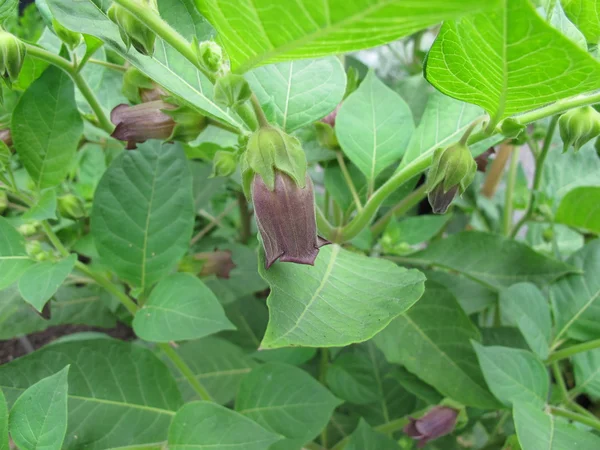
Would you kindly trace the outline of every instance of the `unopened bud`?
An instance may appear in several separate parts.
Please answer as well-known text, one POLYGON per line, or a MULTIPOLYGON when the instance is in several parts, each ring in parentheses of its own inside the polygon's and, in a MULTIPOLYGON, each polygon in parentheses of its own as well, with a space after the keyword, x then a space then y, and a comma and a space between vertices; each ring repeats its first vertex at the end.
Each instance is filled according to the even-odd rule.
POLYGON ((69 194, 58 197, 57 202, 58 209, 62 216, 76 220, 86 216, 85 206, 82 201, 76 196, 72 194, 69 194))
POLYGON ((217 79, 214 89, 214 100, 219 104, 228 107, 235 108, 249 100, 252 94, 252 91, 246 79, 241 75, 239 75, 230 73, 217 79))
POLYGON ((9 85, 17 80, 23 64, 26 53, 26 47, 17 37, 5 31, 0 29, 0 74, 9 85))
POLYGON ((7 147, 11 147, 13 144, 12 136, 9 128, 0 130, 0 141, 4 142, 4 143, 7 147))
POLYGON ((210 72, 216 73, 219 72, 223 63, 223 56, 221 47, 215 41, 203 41, 195 44, 195 50, 197 54, 198 62, 206 69, 210 72))
POLYGON ((579 108, 573 109, 563 114, 559 119, 559 126, 561 138, 564 145, 563 152, 567 151, 569 146, 573 146, 575 153, 585 144, 592 139, 600 135, 600 113, 590 106, 585 106, 579 108))
POLYGON ((336 107, 333 111, 326 116, 321 119, 320 122, 330 125, 333 129, 335 126, 337 115, 341 106, 341 103, 336 106, 336 107))
POLYGON ((322 122, 316 122, 315 124, 316 134, 317 140, 321 146, 329 149, 336 150, 340 148, 339 144, 334 128, 330 125, 326 123, 322 122))
POLYGON ((228 279, 230 277, 230 273, 236 266, 231 257, 232 253, 230 250, 219 251, 217 250, 213 252, 205 252, 197 253, 193 256, 195 260, 203 262, 202 268, 199 274, 201 276, 206 276, 215 275, 220 278, 228 279))
POLYGON ((437 149, 435 152, 432 165, 427 176, 427 187, 428 199, 434 213, 439 214, 445 213, 448 207, 456 195, 461 195, 471 183, 475 175, 477 168, 477 164, 473 158, 469 149, 465 144, 457 143, 445 149, 437 149))
POLYGON ((148 77, 135 67, 131 66, 126 71, 123 77, 123 84, 122 91, 126 98, 132 103, 136 104, 141 103, 145 103, 153 101, 160 100, 167 95, 165 91, 148 77))
MULTIPOLYGON (((126 9, 114 2, 108 10, 107 14, 110 20, 118 25, 121 37, 128 48, 131 44, 139 53, 150 56, 153 55, 156 36, 152 30, 151 30, 126 9)), ((135 0, 143 4, 144 8, 157 11, 156 0, 135 0)))
POLYGON ((53 18, 52 21, 52 27, 58 37, 69 49, 73 50, 79 46, 82 42, 83 38, 81 34, 70 30, 65 27, 53 18))
POLYGON ((127 149, 136 149, 136 143, 142 143, 149 139, 159 139, 164 140, 170 137, 173 132, 175 126, 175 122, 173 118, 165 113, 166 110, 174 109, 177 107, 162 101, 155 101, 133 106, 129 106, 125 104, 121 104, 115 107, 111 113, 111 120, 116 127, 111 136, 117 139, 128 142, 127 149))
POLYGON ((238 162, 238 158, 236 154, 229 151, 220 150, 216 152, 213 161, 213 170, 212 177, 226 177, 232 175, 236 171, 238 162))
POLYGON ((423 448, 428 442, 439 438, 452 432, 455 428, 459 412, 457 410, 444 406, 436 406, 422 417, 418 419, 410 418, 410 423, 404 427, 403 431, 412 438, 418 441, 418 448, 423 448))
POLYGON ((26 237, 30 236, 36 233, 38 224, 36 222, 32 223, 29 223, 23 224, 18 227, 18 230, 20 234, 26 237))

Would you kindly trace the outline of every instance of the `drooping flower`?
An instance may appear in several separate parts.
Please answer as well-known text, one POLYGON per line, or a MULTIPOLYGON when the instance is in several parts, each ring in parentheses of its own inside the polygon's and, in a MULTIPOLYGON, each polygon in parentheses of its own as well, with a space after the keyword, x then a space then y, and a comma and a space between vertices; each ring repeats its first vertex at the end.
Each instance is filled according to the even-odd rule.
POLYGON ((232 259, 232 254, 231 250, 216 250, 213 252, 202 252, 194 254, 194 259, 203 263, 202 268, 199 274, 201 276, 215 275, 220 278, 228 279, 230 277, 230 273, 236 266, 232 259))
POLYGON ((437 439, 450 433, 455 429, 459 412, 455 409, 444 406, 436 406, 419 419, 410 418, 410 423, 405 426, 403 430, 408 436, 418 441, 418 447, 422 448, 430 441, 437 439))
POLYGON ((591 106, 583 106, 585 107, 576 108, 566 112, 559 119, 560 136, 563 141, 563 154, 572 145, 575 153, 585 144, 592 139, 600 135, 600 113, 591 106))
POLYGON ((6 82, 10 86, 12 82, 16 81, 23 65, 26 53, 26 48, 24 43, 17 37, 8 32, 0 29, 0 75, 6 82))
POLYGON ((11 130, 7 128, 8 129, 4 129, 0 130, 0 141, 3 141, 6 145, 7 147, 11 147, 13 144, 12 136, 11 134, 11 130))

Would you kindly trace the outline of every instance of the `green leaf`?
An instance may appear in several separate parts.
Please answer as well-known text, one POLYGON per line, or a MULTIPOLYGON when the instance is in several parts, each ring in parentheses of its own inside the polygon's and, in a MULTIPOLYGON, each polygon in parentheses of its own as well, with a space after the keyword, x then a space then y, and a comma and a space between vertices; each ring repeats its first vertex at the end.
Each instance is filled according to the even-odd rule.
POLYGON ((446 272, 435 270, 423 271, 427 279, 443 286, 451 292, 467 315, 483 311, 496 303, 498 298, 497 294, 494 291, 471 279, 452 272, 446 272))
MULTIPOLYGON (((203 74, 169 47, 169 52, 159 52, 167 46, 157 39, 156 53, 154 58, 142 55, 133 50, 128 51, 121 40, 118 27, 108 19, 104 12, 95 5, 92 0, 84 0, 74 4, 69 0, 48 0, 48 4, 55 18, 62 24, 70 30, 93 35, 101 39, 113 50, 152 79, 163 86, 169 91, 185 100, 195 107, 213 117, 229 124, 237 128, 244 128, 239 119, 217 105, 212 101, 212 86, 203 74)), ((173 20, 184 17, 178 14, 173 20)))
POLYGON ((597 349, 580 353, 573 355, 572 359, 574 370, 577 392, 584 392, 595 397, 600 397, 600 349, 597 349))
POLYGON ((341 398, 354 404, 365 404, 377 401, 379 394, 377 387, 376 368, 372 366, 367 354, 363 352, 354 352, 350 353, 344 353, 337 358, 333 363, 328 366, 327 373, 327 385, 337 397, 341 398))
POLYGON ((352 434, 348 443, 345 448, 347 450, 400 450, 400 448, 396 441, 385 435, 377 432, 372 428, 369 425, 364 419, 361 419, 357 428, 352 434))
POLYGON ((19 290, 24 300, 30 304, 37 310, 41 312, 48 300, 50 300, 71 272, 77 260, 77 256, 73 254, 68 257, 58 262, 49 262, 51 261, 40 262, 28 268, 22 275, 19 281, 19 290))
POLYGON ((531 282, 541 287, 566 274, 576 272, 577 268, 562 262, 537 253, 527 246, 521 243, 498 235, 475 231, 469 231, 452 235, 444 239, 432 242, 425 250, 413 254, 406 258, 407 262, 420 265, 432 265, 461 273, 465 276, 485 285, 494 290, 498 290, 519 282, 531 282))
POLYGON ((443 397, 436 389, 424 382, 415 375, 402 368, 396 367, 391 376, 398 381, 403 388, 428 404, 435 405, 442 401, 443 397))
POLYGON ((344 95, 346 82, 346 75, 338 57, 328 57, 328 58, 286 62, 274 64, 258 68, 246 74, 248 82, 264 109, 269 105, 274 106, 275 122, 285 130, 290 132, 309 124, 327 115, 340 103, 344 95))
POLYGON ((44 330, 52 326, 67 324, 76 324, 87 325, 96 327, 111 328, 115 327, 115 319, 102 297, 104 293, 101 289, 95 286, 78 287, 70 286, 63 286, 57 291, 51 304, 51 320, 46 320, 33 310, 30 305, 21 298, 16 283, 10 287, 0 292, 0 340, 10 339, 14 337, 44 330))
POLYGON ((401 97, 378 79, 374 72, 369 73, 358 89, 351 94, 343 103, 336 118, 336 134, 343 151, 350 159, 365 175, 369 180, 373 180, 384 169, 402 157, 414 128, 414 123, 411 110, 401 97))
POLYGON ((300 366, 305 363, 306 363, 314 358, 317 352, 317 348, 307 347, 286 347, 288 348, 270 349, 262 349, 253 353, 252 356, 256 360, 264 362, 278 362, 296 366, 300 366))
POLYGON ((560 99, 597 89, 600 76, 600 63, 541 18, 528 0, 505 0, 502 7, 492 11, 476 14, 458 21, 445 22, 428 55, 425 71, 427 79, 438 89, 449 96, 481 106, 488 111, 494 123, 514 114, 534 109, 560 99))
POLYGON ((0 450, 10 450, 8 429, 8 425, 9 413, 5 398, 1 390, 0 391, 0 450))
POLYGON ((22 274, 33 262, 27 254, 25 247, 25 238, 4 218, 0 216, 0 290, 9 286, 21 276, 22 274))
POLYGON ((593 233, 600 234, 600 187, 579 187, 568 192, 561 202, 557 211, 555 221, 573 227, 584 229, 593 233))
POLYGON ((75 101, 73 82, 67 74, 57 67, 51 65, 23 94, 12 115, 11 130, 15 148, 22 162, 38 189, 53 187, 61 183, 68 172, 83 131, 83 123, 75 101))
POLYGON ((194 218, 191 177, 185 155, 178 145, 156 143, 140 145, 139 151, 125 152, 115 159, 100 181, 96 191, 91 218, 91 227, 96 247, 105 264, 114 270, 119 277, 140 288, 147 288, 171 271, 187 250, 193 229, 194 218))
POLYGON ((482 337, 482 342, 484 346, 500 346, 525 350, 530 350, 530 348, 519 329, 515 327, 505 326, 498 326, 494 327, 483 327, 479 329, 482 337))
POLYGON ((428 1, 409 4, 386 0, 361 0, 349 2, 342 0, 331 0, 325 3, 316 3, 306 0, 274 6, 270 0, 241 0, 233 4, 224 0, 214 0, 202 1, 196 0, 196 4, 202 13, 215 27, 231 61, 232 71, 242 73, 253 67, 275 62, 339 54, 380 45, 408 35, 442 21, 468 13, 489 10, 498 5, 497 1, 481 2, 472 0, 428 1), (401 20, 390 20, 390 18, 401 18, 401 20))
POLYGON ((236 331, 226 331, 222 333, 228 340, 248 350, 254 351, 258 349, 268 323, 268 310, 264 301, 260 300, 253 296, 247 296, 225 306, 227 316, 236 327, 236 331))
POLYGON ((242 450, 267 450, 274 443, 280 440, 282 436, 272 433, 251 420, 236 412, 213 403, 205 402, 193 402, 186 405, 177 412, 169 429, 168 446, 170 450, 200 449, 223 450, 237 449, 242 450))
POLYGON ((0 24, 2 24, 5 20, 14 16, 17 8, 19 4, 19 0, 3 0, 0 6, 0 24))
POLYGON ((532 405, 528 404, 516 403, 513 409, 513 416, 516 430, 522 450, 558 450, 571 449, 592 450, 600 448, 600 439, 591 433, 577 428, 549 414, 544 412, 532 405))
POLYGON ((439 233, 449 221, 452 217, 452 213, 443 215, 422 215, 404 218, 399 221, 393 219, 388 225, 382 238, 381 243, 385 253, 403 255, 415 251, 414 246, 429 240, 439 233))
MULTIPOLYGON (((241 348, 223 339, 211 336, 199 340, 186 342, 178 347, 177 352, 191 369, 195 377, 207 390, 216 403, 223 404, 229 403, 235 397, 241 378, 258 365, 241 348)), ((177 368, 172 365, 169 360, 165 359, 175 376, 185 402, 199 399, 198 395, 192 388, 186 378, 181 375, 177 368)))
MULTIPOLYGON (((313 266, 277 263, 267 271, 262 260, 259 267, 261 275, 272 287, 267 302, 269 309, 269 323, 261 344, 262 348, 275 348, 293 345, 310 346, 343 346, 369 339, 384 328, 392 319, 412 306, 423 293, 424 276, 416 270, 407 270, 387 261, 367 257, 347 251, 336 245, 331 245, 322 248, 313 266)), ((261 261, 265 256, 261 252, 261 261)))
POLYGON ((571 21, 575 23, 585 36, 587 40, 590 44, 598 44, 600 40, 600 5, 597 0, 561 0, 565 12, 571 21))
POLYGON ((549 388, 549 379, 548 372, 541 361, 532 353, 528 351, 497 346, 491 347, 485 347, 473 341, 473 346, 477 354, 481 369, 489 387, 493 394, 507 406, 512 406, 514 402, 525 402, 540 407, 545 404, 549 388))
POLYGON ((163 342, 196 339, 228 329, 235 329, 234 325, 228 320, 221 305, 210 289, 200 280, 192 275, 184 273, 177 273, 168 276, 159 282, 142 308, 138 310, 133 321, 133 329, 139 337, 150 342, 163 342))
POLYGON ((50 219, 56 219, 56 211, 57 205, 56 192, 54 189, 50 189, 43 192, 36 203, 32 206, 30 210, 25 213, 22 218, 25 220, 33 220, 38 221, 50 219))
POLYGON ((27 389, 16 401, 11 409, 9 426, 11 437, 20 450, 61 450, 67 428, 67 398, 68 388, 67 377, 69 370, 69 365, 59 372, 42 379, 27 389))
POLYGON ((566 335, 571 338, 584 341, 590 339, 600 338, 600 283, 600 279, 597 275, 600 271, 600 240, 594 240, 569 258, 566 262, 583 271, 583 274, 573 274, 559 280, 551 286, 550 293, 556 325, 556 331, 555 342, 566 335))
POLYGON ((31 385, 69 364, 69 393, 68 397, 69 413, 67 435, 62 450, 78 450, 83 446, 91 450, 98 450, 154 443, 166 440, 168 427, 175 412, 182 404, 181 395, 167 367, 148 349, 125 342, 108 339, 92 339, 52 344, 0 367, 0 387, 4 392, 10 405, 31 385))
POLYGON ((549 12, 549 20, 550 24, 560 31, 564 35, 577 44, 581 48, 587 52, 587 45, 585 37, 582 33, 567 17, 561 4, 561 1, 555 1, 552 7, 552 11, 549 12))
POLYGON ((500 296, 500 305, 501 311, 509 317, 513 323, 515 323, 525 338, 530 348, 542 359, 547 359, 549 352, 549 348, 552 338, 552 324, 549 303, 540 291, 535 285, 528 283, 519 283, 501 291, 500 296))
POLYGON ((210 39, 215 33, 213 28, 207 20, 200 14, 195 5, 193 0, 161 0, 158 4, 158 9, 160 16, 183 36, 190 40, 194 36, 200 41, 210 39))
POLYGON ((439 392, 468 406, 487 409, 495 408, 499 405, 488 391, 482 374, 477 363, 476 355, 470 343, 470 339, 479 340, 481 335, 452 295, 446 290, 432 283, 427 283, 425 294, 415 306, 392 322, 389 326, 376 336, 374 340, 390 362, 401 364, 428 384, 436 388, 439 392))
POLYGON ((244 377, 240 385, 235 405, 236 411, 253 420, 266 429, 287 438, 274 446, 270 450, 300 450, 300 447, 314 438, 327 424, 334 410, 341 402, 311 376, 302 370, 293 366, 275 363, 268 363, 255 369, 244 377))

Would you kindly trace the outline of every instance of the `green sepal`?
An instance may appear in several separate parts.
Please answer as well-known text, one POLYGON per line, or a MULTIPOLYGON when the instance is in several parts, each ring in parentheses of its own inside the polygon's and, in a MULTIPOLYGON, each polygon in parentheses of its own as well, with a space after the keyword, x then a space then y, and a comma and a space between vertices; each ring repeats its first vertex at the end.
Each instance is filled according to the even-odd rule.
POLYGON ((123 81, 122 92, 129 101, 134 104, 142 103, 140 92, 140 89, 146 89, 150 90, 155 88, 153 81, 133 65, 126 70, 123 76, 123 81))
POLYGON ((241 75, 240 75, 230 73, 217 79, 214 88, 214 99, 217 104, 232 108, 235 108, 243 104, 249 100, 252 94, 252 91, 246 79, 241 75))
POLYGON ((585 143, 600 135, 600 113, 591 106, 583 106, 585 107, 576 108, 566 112, 559 119, 559 126, 561 138, 563 141, 563 154, 572 145, 576 153, 585 143))
POLYGON ((458 186, 459 194, 462 194, 473 181, 477 169, 477 165, 467 145, 458 143, 446 148, 440 148, 435 151, 432 165, 427 178, 427 193, 430 193, 441 184, 444 193, 450 191, 453 187, 458 186))
POLYGON ((318 143, 326 148, 333 150, 339 149, 340 147, 334 128, 330 125, 326 123, 322 122, 315 122, 316 135, 318 143))
POLYGON ((171 134, 167 139, 167 141, 175 141, 188 142, 194 140, 207 126, 207 118, 193 109, 187 106, 180 106, 175 109, 165 109, 160 111, 173 118, 176 123, 171 134))
POLYGON ((512 118, 506 118, 502 123, 500 129, 502 135, 508 138, 518 138, 521 134, 526 128, 526 125, 524 125, 512 118))
POLYGON ((216 153, 213 160, 213 171, 210 178, 217 177, 226 177, 232 175, 236 171, 238 163, 239 158, 235 151, 218 150, 216 153))
POLYGON ((444 398, 439 404, 439 406, 443 406, 451 408, 457 411, 458 415, 456 421, 455 430, 459 430, 463 428, 468 424, 469 420, 467 412, 465 405, 462 404, 450 398, 444 398))
MULTIPOLYGON (((121 37, 127 48, 132 46, 143 55, 152 56, 154 52, 154 48, 156 37, 155 33, 128 11, 120 5, 113 3, 107 11, 107 15, 111 21, 118 25, 121 37)), ((138 0, 143 3, 145 7, 152 9, 157 12, 156 0, 138 0)))

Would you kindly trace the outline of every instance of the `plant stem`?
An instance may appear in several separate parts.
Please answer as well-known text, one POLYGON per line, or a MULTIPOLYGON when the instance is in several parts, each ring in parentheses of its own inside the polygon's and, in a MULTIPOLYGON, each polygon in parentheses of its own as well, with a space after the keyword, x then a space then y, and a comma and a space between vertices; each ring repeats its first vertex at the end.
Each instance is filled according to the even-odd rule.
POLYGON ((269 125, 269 123, 266 117, 258 99, 254 93, 253 93, 250 98, 251 104, 252 106, 260 127, 264 127, 269 125))
POLYGON ((358 212, 360 213, 363 208, 361 201, 355 186, 349 172, 345 162, 344 157, 341 151, 337 151, 336 154, 337 160, 347 185, 351 193, 358 212))
POLYGON ((60 252, 62 256, 66 257, 70 255, 70 253, 64 246, 58 237, 54 232, 46 220, 41 222, 42 228, 50 241, 55 248, 60 252))
POLYGON ((240 219, 241 223, 240 232, 240 242, 246 245, 251 235, 251 214, 248 206, 248 202, 243 192, 238 192, 237 197, 240 213, 240 219))
POLYGON ((33 57, 47 62, 60 68, 71 76, 75 69, 71 62, 66 59, 61 57, 42 48, 34 45, 25 43, 27 54, 28 55, 33 57))
POLYGON ((550 148, 555 132, 559 116, 555 115, 552 119, 549 125, 544 141, 542 149, 536 159, 534 179, 529 200, 527 209, 525 213, 512 230, 511 235, 514 238, 518 233, 521 228, 531 217, 533 213, 535 205, 535 197, 540 185, 542 178, 544 164, 550 148))
POLYGON ((594 418, 593 414, 589 411, 582 407, 571 399, 563 378, 558 362, 553 362, 551 365, 551 369, 559 390, 559 392, 561 395, 561 403, 569 409, 577 411, 583 415, 588 416, 594 418))
POLYGON ((371 232, 373 236, 376 236, 383 232, 389 221, 394 216, 403 214, 421 202, 426 196, 427 185, 423 184, 407 196, 391 209, 382 217, 373 224, 371 228, 371 232))
POLYGON ((512 228, 513 220, 513 198, 519 159, 519 147, 513 147, 510 166, 507 174, 505 198, 504 209, 504 214, 503 233, 505 236, 509 236, 512 228))
POLYGON ((167 343, 159 343, 157 345, 173 363, 184 377, 185 377, 191 386, 201 399, 207 401, 213 401, 212 397, 205 388, 199 381, 189 367, 176 351, 167 343))
MULTIPOLYGON (((324 386, 326 386, 326 380, 329 363, 329 352, 328 348, 321 348, 320 353, 319 378, 319 382, 324 386)), ((321 432, 321 445, 327 449, 328 444, 327 427, 326 425, 321 432)))
POLYGON ((208 233, 215 227, 219 224, 220 221, 230 213, 239 204, 236 202, 232 202, 226 206, 222 213, 221 213, 210 221, 210 223, 208 224, 193 237, 190 243, 190 246, 194 244, 208 233))
POLYGON ((551 364, 555 362, 560 360, 565 359, 576 354, 588 351, 595 349, 600 348, 600 339, 594 340, 575 345, 553 352, 546 361, 546 364, 551 364))
POLYGON ((566 418, 586 425, 597 430, 600 430, 600 421, 594 418, 590 417, 577 413, 566 410, 558 407, 550 406, 548 411, 553 415, 566 418))
POLYGON ((111 63, 109 62, 91 58, 87 61, 90 63, 103 66, 117 71, 123 72, 127 71, 127 67, 126 67, 122 65, 111 63))
POLYGON ((325 216, 323 212, 317 204, 315 207, 317 227, 321 234, 333 242, 338 242, 336 238, 339 234, 340 230, 332 225, 325 216))
POLYGON ((550 105, 513 117, 514 120, 523 125, 551 116, 562 113, 570 109, 583 106, 592 105, 596 103, 600 103, 600 90, 590 95, 580 95, 562 100, 556 102, 550 105))

